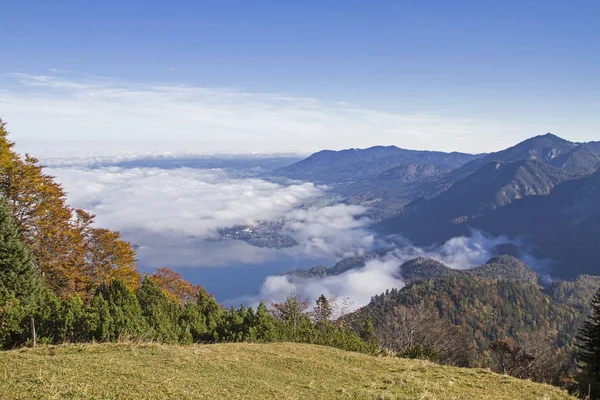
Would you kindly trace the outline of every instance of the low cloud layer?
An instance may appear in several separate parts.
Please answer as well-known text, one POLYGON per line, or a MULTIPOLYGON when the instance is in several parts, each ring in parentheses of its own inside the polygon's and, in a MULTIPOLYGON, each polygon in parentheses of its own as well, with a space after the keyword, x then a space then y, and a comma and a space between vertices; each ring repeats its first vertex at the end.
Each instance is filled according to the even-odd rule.
POLYGON ((296 291, 312 305, 318 297, 322 294, 330 298, 336 298, 336 310, 352 311, 368 304, 372 296, 383 292, 388 289, 404 287, 404 283, 397 275, 400 260, 391 254, 381 258, 370 261, 362 268, 352 270, 342 274, 319 279, 315 278, 308 279, 286 276, 271 276, 267 278, 261 287, 258 298, 248 298, 236 299, 243 302, 256 303, 258 299, 268 302, 281 302, 291 293, 296 291))
POLYGON ((327 188, 309 183, 278 184, 255 178, 235 178, 226 170, 181 168, 175 169, 106 167, 100 168, 63 167, 48 169, 67 190, 70 203, 96 214, 98 225, 121 231, 125 238, 140 246, 138 254, 144 265, 170 265, 183 266, 226 265, 239 262, 250 263, 262 262, 275 255, 273 250, 254 248, 244 243, 214 241, 220 229, 243 225, 254 225, 260 221, 283 221, 283 229, 298 241, 299 245, 286 251, 292 254, 320 257, 344 257, 369 249, 373 243, 373 236, 364 229, 369 221, 359 216, 366 210, 362 207, 339 204, 323 207, 297 208, 312 198, 325 195, 327 188))
MULTIPOLYGON (((492 257, 494 248, 499 245, 512 242, 508 237, 489 237, 477 231, 473 231, 472 235, 468 237, 459 237, 451 239, 439 247, 426 249, 413 246, 406 242, 398 248, 389 252, 384 256, 368 262, 364 267, 351 270, 339 275, 322 278, 301 278, 289 276, 270 276, 263 283, 258 297, 248 297, 235 300, 253 304, 261 300, 268 302, 281 302, 291 293, 297 291, 312 304, 322 294, 336 299, 338 310, 345 307, 345 311, 353 311, 368 304, 372 296, 382 293, 389 289, 402 288, 404 283, 399 275, 399 268, 403 263, 418 257, 426 257, 435 259, 454 269, 469 269, 483 264, 492 257)), ((524 253, 524 259, 530 262, 539 262, 534 258, 524 253)))
MULTIPOLYGON (((123 236, 139 246, 138 255, 143 268, 153 268, 165 265, 180 268, 281 264, 280 268, 256 274, 263 276, 298 267, 287 263, 302 259, 304 268, 323 262, 332 264, 339 259, 361 254, 381 245, 366 228, 370 222, 364 215, 365 207, 341 204, 315 206, 324 202, 316 199, 327 195, 327 187, 298 182, 276 183, 226 170, 185 168, 167 169, 139 167, 125 168, 115 166, 95 168, 73 165, 47 169, 67 190, 70 204, 96 213, 98 225, 121 231, 123 236), (240 240, 219 240, 219 230, 240 225, 254 225, 260 221, 278 221, 284 232, 297 240, 298 246, 280 250, 254 247, 240 240)), ((436 248, 419 248, 395 238, 395 249, 357 269, 321 279, 303 279, 284 276, 268 276, 255 296, 257 284, 241 297, 219 299, 230 303, 243 302, 251 305, 260 300, 281 302, 292 290, 299 290, 311 303, 321 294, 336 297, 340 308, 344 303, 349 311, 366 305, 372 296, 393 288, 405 286, 397 271, 402 263, 420 256, 434 258, 455 269, 466 269, 485 263, 498 245, 512 241, 505 237, 488 237, 476 230, 471 236, 454 238, 436 248)), ((535 265, 539 261, 524 253, 523 259, 535 265)))

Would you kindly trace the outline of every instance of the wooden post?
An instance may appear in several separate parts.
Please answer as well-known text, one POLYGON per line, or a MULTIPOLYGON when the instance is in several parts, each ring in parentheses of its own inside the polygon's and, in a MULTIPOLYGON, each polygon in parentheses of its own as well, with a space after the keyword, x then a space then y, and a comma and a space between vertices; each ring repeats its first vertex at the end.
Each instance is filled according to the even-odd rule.
POLYGON ((36 339, 35 324, 33 316, 31 319, 30 317, 30 321, 31 339, 32 347, 35 347, 36 345, 36 339))

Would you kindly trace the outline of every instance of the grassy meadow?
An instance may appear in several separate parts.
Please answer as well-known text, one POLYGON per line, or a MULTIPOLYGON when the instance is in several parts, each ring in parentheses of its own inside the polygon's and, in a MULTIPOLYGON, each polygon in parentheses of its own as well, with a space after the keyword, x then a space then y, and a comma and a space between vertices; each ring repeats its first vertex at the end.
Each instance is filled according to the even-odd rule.
POLYGON ((154 344, 95 344, 43 346, 0 352, 0 399, 523 399, 572 399, 567 394, 556 388, 499 375, 481 369, 464 369, 437 365, 426 361, 370 356, 325 347, 301 344, 277 343, 273 344, 226 344, 179 346, 170 346, 154 344))

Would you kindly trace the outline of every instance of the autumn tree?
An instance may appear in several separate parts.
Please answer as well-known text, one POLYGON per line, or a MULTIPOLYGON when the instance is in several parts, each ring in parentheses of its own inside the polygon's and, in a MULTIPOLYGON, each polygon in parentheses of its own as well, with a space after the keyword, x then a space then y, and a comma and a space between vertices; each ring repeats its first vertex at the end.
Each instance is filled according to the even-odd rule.
POLYGON ((75 210, 66 203, 66 194, 60 185, 54 181, 54 177, 45 173, 44 168, 35 158, 28 155, 21 157, 13 150, 14 143, 9 141, 4 122, 0 121, 0 195, 7 204, 20 231, 21 238, 29 248, 44 279, 50 289, 64 297, 70 294, 77 293, 87 297, 91 296, 97 286, 114 278, 122 279, 132 290, 140 283, 133 250, 130 244, 121 240, 118 233, 94 227, 94 216, 82 210, 75 210))
POLYGON ((134 250, 130 243, 122 240, 118 232, 93 226, 95 216, 80 209, 75 210, 78 234, 81 239, 81 244, 84 257, 83 270, 83 276, 85 280, 85 289, 89 292, 103 283, 119 278, 130 290, 134 290, 140 283, 140 278, 137 268, 134 250))
POLYGON ((183 279, 180 274, 166 267, 162 267, 157 269, 150 277, 157 286, 172 300, 183 304, 187 302, 195 300, 202 289, 200 285, 194 285, 183 279))

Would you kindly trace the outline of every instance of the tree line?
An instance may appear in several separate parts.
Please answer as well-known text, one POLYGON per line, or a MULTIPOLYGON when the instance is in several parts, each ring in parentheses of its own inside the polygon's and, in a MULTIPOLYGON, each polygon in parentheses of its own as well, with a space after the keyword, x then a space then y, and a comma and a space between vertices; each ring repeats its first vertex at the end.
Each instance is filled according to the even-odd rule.
POLYGON ((322 295, 314 306, 314 310, 295 293, 279 304, 224 309, 201 287, 187 282, 177 273, 167 268, 160 268, 151 275, 141 276, 136 265, 134 246, 121 239, 118 232, 96 227, 93 215, 81 209, 74 209, 67 204, 64 191, 34 158, 28 155, 21 157, 14 150, 4 123, 0 120, 0 348, 11 348, 28 344, 29 339, 29 318, 34 318, 39 342, 52 344, 68 342, 135 340, 153 340, 165 343, 197 343, 253 341, 257 342, 290 341, 319 344, 375 354, 379 346, 368 324, 361 335, 333 323, 332 303, 322 295))

